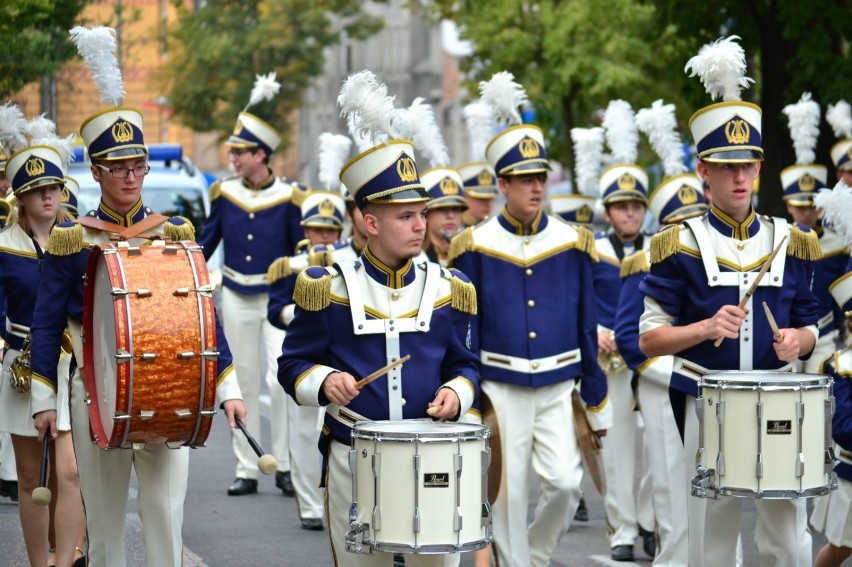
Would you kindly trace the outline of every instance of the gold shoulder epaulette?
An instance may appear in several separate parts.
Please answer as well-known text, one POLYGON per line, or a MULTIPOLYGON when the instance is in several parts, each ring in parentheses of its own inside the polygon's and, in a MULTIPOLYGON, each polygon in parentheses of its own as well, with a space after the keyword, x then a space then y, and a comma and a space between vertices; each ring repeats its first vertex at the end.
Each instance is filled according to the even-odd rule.
POLYGON ((333 258, 333 251, 330 247, 322 245, 309 247, 308 254, 308 266, 314 266, 325 267, 330 266, 334 263, 333 258))
POLYGON ((84 246, 82 225, 74 223, 63 223, 53 227, 50 233, 47 246, 47 252, 56 256, 67 256, 78 253, 82 250, 84 246))
POLYGON ((221 193, 221 180, 217 180, 210 186, 209 191, 209 201, 211 202, 220 197, 221 193))
POLYGON ((474 246, 473 237, 473 227, 468 227, 452 239, 447 256, 447 262, 450 266, 454 260, 465 252, 472 250, 474 246))
POLYGON ((289 257, 281 257, 274 261, 269 267, 267 275, 267 284, 272 284, 277 281, 287 277, 293 273, 290 264, 289 257))
POLYGON ((646 254, 644 250, 640 250, 622 260, 620 271, 620 277, 625 278, 631 275, 639 273, 649 272, 650 268, 647 259, 646 254))
POLYGON ((652 237, 650 248, 650 259, 652 264, 658 263, 679 252, 681 248, 680 239, 680 225, 672 225, 661 230, 652 237))
POLYGON ((175 242, 182 241, 195 241, 195 230, 193 225, 190 220, 184 217, 176 216, 167 220, 164 225, 164 235, 169 239, 175 242), (176 220, 179 220, 183 222, 173 222, 176 220))
POLYGON ((301 207, 305 199, 311 190, 309 187, 300 184, 294 181, 290 181, 283 178, 284 180, 292 185, 291 202, 297 206, 301 207))
POLYGON ((587 253, 591 258, 593 262, 597 262, 600 260, 596 249, 594 233, 587 228, 577 225, 571 225, 577 233, 577 249, 587 253))
POLYGON ((459 311, 473 315, 477 315, 477 300, 476 289, 472 283, 461 278, 458 271, 452 270, 450 274, 451 293, 452 297, 451 302, 451 307, 459 311))
POLYGON ((293 300, 298 306, 307 311, 319 311, 329 307, 331 300, 331 277, 327 272, 318 278, 309 275, 310 270, 303 270, 298 275, 293 295, 293 300))
POLYGON ((791 225, 790 237, 787 249, 787 255, 806 261, 816 261, 822 258, 822 253, 817 233, 812 230, 805 232, 795 225, 791 225))

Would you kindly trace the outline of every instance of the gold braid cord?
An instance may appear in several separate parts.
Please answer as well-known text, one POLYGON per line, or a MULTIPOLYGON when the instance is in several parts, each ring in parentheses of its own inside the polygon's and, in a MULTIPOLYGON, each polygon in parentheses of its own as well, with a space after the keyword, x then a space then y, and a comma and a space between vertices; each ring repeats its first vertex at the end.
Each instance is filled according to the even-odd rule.
POLYGON ((596 248, 594 234, 588 229, 582 226, 572 225, 572 227, 577 231, 577 249, 586 253, 590 256, 593 262, 599 262, 599 257, 596 248))
POLYGON ((195 241, 195 230, 193 225, 186 217, 172 217, 164 225, 164 235, 169 239, 175 242, 182 241, 195 241), (171 222, 175 218, 180 219, 184 221, 184 224, 180 225, 171 222))
POLYGON ((331 300, 331 276, 326 274, 318 278, 313 278, 308 275, 306 271, 301 271, 297 278, 293 298, 294 302, 300 307, 308 311, 319 311, 329 307, 331 300))
POLYGON ((209 191, 209 200, 212 204, 213 201, 221 196, 221 181, 217 180, 210 186, 209 191))
POLYGON ((51 231, 47 246, 47 252, 56 256, 66 256, 78 253, 82 250, 84 246, 82 226, 76 223, 71 226, 55 226, 51 231))
POLYGON ((451 307, 459 311, 473 315, 477 315, 477 301, 476 290, 472 283, 463 280, 456 276, 453 276, 450 281, 451 283, 451 292, 452 298, 451 303, 451 307))
POLYGON ((290 266, 289 257, 283 257, 274 261, 269 267, 267 275, 267 284, 272 284, 279 280, 287 277, 292 274, 292 270, 290 266))
POLYGON ((625 278, 633 274, 649 272, 650 268, 646 258, 646 252, 641 250, 623 259, 620 270, 620 277, 625 278))
POLYGON ((454 260, 465 252, 473 250, 474 246, 473 237, 473 228, 469 227, 454 237, 451 241, 447 256, 447 262, 450 266, 454 260))

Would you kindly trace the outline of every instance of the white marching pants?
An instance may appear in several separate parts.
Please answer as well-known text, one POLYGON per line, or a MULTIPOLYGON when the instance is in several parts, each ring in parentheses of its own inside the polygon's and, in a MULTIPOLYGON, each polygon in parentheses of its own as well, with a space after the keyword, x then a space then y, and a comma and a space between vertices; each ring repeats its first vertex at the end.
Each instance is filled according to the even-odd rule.
MULTIPOLYGON (((653 565, 661 567, 682 567, 689 564, 688 493, 682 480, 688 476, 687 463, 683 445, 672 409, 667 386, 640 377, 637 394, 645 426, 645 446, 648 453, 653 497, 653 505, 656 517, 658 546, 653 565)), ((669 375, 671 367, 671 358, 667 356, 669 363, 669 375)))
MULTIPOLYGON (((260 440, 260 422, 259 401, 261 378, 265 360, 265 379, 269 391, 272 452, 278 463, 278 471, 285 472, 290 470, 289 440, 286 395, 277 379, 277 359, 281 352, 285 333, 267 322, 268 293, 244 295, 222 287, 222 325, 232 353, 238 381, 247 412, 246 427, 253 437, 260 440)), ((256 456, 244 436, 237 430, 232 430, 232 448, 237 460, 236 478, 257 479, 259 473, 256 456)))
POLYGON ((572 380, 536 389, 483 380, 482 390, 490 399, 498 421, 503 465, 499 495, 492 505, 494 549, 501 567, 545 567, 549 564, 552 552, 578 506, 583 472, 581 458, 574 428, 571 395, 576 383, 572 380), (532 523, 528 525, 529 481, 530 464, 538 477, 541 491, 532 523))
POLYGON ((607 493, 605 499, 606 518, 611 547, 622 545, 633 545, 638 535, 640 526, 647 531, 654 531, 655 525, 648 464, 645 455, 644 427, 639 412, 634 411, 634 396, 631 386, 632 371, 626 365, 623 369, 607 377, 608 392, 613 411, 613 423, 602 443, 602 454, 606 476, 607 493), (642 450, 641 469, 634 466, 637 460, 637 437, 642 450), (634 489, 637 474, 641 475, 638 492, 634 489))
POLYGON ((189 455, 189 448, 169 449, 164 445, 147 445, 141 450, 121 449, 103 450, 91 442, 88 407, 85 401, 85 385, 78 369, 71 378, 71 410, 72 432, 87 523, 89 565, 93 567, 125 567, 124 529, 132 466, 135 470, 138 482, 137 508, 141 520, 147 567, 181 567, 183 550, 181 531, 183 522, 183 508, 187 490, 189 455))
POLYGON ((324 514, 323 490, 320 486, 321 478, 322 456, 317 446, 321 431, 325 409, 320 407, 297 405, 293 399, 287 396, 290 440, 291 464, 291 477, 296 495, 299 518, 308 518, 321 519, 324 514))
POLYGON ((0 480, 4 480, 12 482, 17 480, 16 462, 9 432, 0 432, 0 480))
MULTIPOLYGON (((326 520, 330 533, 331 552, 332 562, 335 567, 392 567, 394 554, 379 552, 372 554, 358 554, 350 553, 345 550, 345 535, 349 528, 349 509, 352 502, 352 477, 348 462, 349 446, 332 440, 330 444, 329 465, 326 480, 326 520)), ((458 567, 461 555, 457 554, 439 555, 404 555, 406 567, 458 567)), ((413 462, 410 471, 383 471, 389 474, 414 474, 413 462)))
MULTIPOLYGON (((757 515, 757 522, 754 539, 760 558, 760 565, 764 567, 810 567, 812 563, 812 540, 807 528, 806 499, 782 500, 754 499, 757 515)), ((717 500, 689 496, 690 545, 690 567, 712 567, 737 564, 743 498, 720 496, 717 500)), ((686 395, 685 454, 694 456, 699 447, 698 428, 694 397, 686 395)), ((687 469, 689 478, 695 474, 695 461, 693 456, 687 469)))

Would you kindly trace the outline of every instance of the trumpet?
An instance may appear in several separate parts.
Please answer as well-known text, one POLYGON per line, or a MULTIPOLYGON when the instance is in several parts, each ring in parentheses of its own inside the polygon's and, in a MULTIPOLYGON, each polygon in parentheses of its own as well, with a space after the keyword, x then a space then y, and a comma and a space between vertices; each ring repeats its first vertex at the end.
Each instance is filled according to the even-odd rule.
POLYGON ((25 337, 23 344, 22 349, 17 357, 10 366, 10 383, 12 388, 19 393, 29 394, 31 391, 31 375, 32 371, 30 353, 30 334, 25 337))
POLYGON ((600 352, 598 358, 598 364, 607 376, 613 375, 623 369, 626 365, 625 361, 618 351, 611 352, 600 352))

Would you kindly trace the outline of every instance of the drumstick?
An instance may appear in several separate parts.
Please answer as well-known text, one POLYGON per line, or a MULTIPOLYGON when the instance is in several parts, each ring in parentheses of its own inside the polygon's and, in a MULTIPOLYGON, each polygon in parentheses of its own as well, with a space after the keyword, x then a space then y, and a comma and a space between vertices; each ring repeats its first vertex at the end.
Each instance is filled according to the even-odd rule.
MULTIPOLYGON (((761 268, 750 287, 740 301, 738 305, 739 309, 744 309, 746 304, 752 296, 763 277, 768 270, 787 238, 786 234, 778 244, 761 268)), ((715 348, 719 346, 725 338, 720 336, 715 340, 714 344, 715 348)))
POLYGON ((412 357, 409 355, 405 355, 399 359, 375 371, 366 377, 356 382, 355 387, 358 391, 371 382, 384 375, 390 370, 407 362, 412 357))
POLYGON ((47 488, 48 464, 48 460, 50 436, 50 432, 46 431, 44 436, 40 475, 39 486, 32 491, 32 502, 38 506, 46 506, 51 502, 52 496, 50 489, 47 488))
POLYGON ((277 461, 274 456, 264 453, 260 446, 247 430, 241 420, 235 419, 237 425, 245 436, 249 444, 258 457, 258 467, 261 472, 266 475, 269 475, 276 471, 277 467, 277 461))
POLYGON ((767 318, 774 337, 775 342, 782 342, 782 337, 780 331, 772 313, 769 307, 765 301, 762 304, 767 318))

